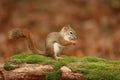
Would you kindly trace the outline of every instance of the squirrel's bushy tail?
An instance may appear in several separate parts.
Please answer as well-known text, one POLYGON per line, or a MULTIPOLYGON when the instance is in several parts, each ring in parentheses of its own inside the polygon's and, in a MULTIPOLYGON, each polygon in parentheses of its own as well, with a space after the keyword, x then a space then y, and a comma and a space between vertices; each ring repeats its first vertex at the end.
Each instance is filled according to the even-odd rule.
POLYGON ((24 38, 26 40, 28 48, 34 53, 36 53, 44 55, 44 51, 39 50, 34 44, 32 38, 31 40, 30 32, 26 31, 28 30, 24 30, 17 28, 12 30, 9 32, 9 38, 11 39, 24 38))
POLYGON ((9 38, 12 39, 22 38, 26 38, 30 36, 29 32, 26 31, 18 28, 14 29, 9 32, 9 38))

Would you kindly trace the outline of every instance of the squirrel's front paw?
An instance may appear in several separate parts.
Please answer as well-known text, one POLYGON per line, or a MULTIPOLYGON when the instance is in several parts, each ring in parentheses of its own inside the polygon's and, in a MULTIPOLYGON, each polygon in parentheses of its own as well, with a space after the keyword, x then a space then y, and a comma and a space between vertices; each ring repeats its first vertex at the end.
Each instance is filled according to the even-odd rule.
POLYGON ((60 60, 64 58, 61 57, 55 57, 55 60, 60 60))
POLYGON ((76 45, 76 41, 72 40, 71 41, 73 45, 76 45))

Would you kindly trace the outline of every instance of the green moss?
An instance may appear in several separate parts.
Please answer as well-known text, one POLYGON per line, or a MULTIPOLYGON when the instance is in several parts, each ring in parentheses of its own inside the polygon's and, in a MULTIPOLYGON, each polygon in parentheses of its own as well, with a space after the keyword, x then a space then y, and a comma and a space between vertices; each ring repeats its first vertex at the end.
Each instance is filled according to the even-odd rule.
MULTIPOLYGON (((20 64, 21 63, 40 64, 38 63, 43 64, 53 64, 55 68, 55 71, 51 72, 47 72, 46 75, 46 79, 49 80, 58 80, 60 76, 60 68, 63 66, 67 66, 74 72, 83 73, 85 77, 86 80, 120 80, 120 61, 112 60, 108 60, 100 58, 94 57, 85 57, 81 59, 74 57, 69 57, 63 56, 63 58, 64 59, 57 61, 49 57, 41 56, 43 55, 31 54, 18 54, 20 55, 16 55, 12 57, 11 56, 11 60, 9 60, 20 64)), ((8 70, 15 69, 8 64, 5 64, 6 67, 4 67, 8 70)))
POLYGON ((61 73, 60 69, 57 70, 52 72, 48 72, 44 75, 46 75, 46 80, 59 80, 60 78, 60 73, 61 73))
POLYGON ((54 64, 55 68, 55 71, 54 72, 50 72, 46 73, 46 79, 51 80, 59 80, 60 78, 60 72, 61 74, 60 68, 63 66, 65 66, 70 63, 75 62, 79 62, 81 60, 79 58, 73 57, 69 57, 63 56, 63 59, 55 62, 54 64))
POLYGON ((5 63, 4 65, 4 69, 8 71, 13 70, 16 68, 16 67, 9 64, 10 63, 5 63))
POLYGON ((79 58, 73 57, 68 57, 64 56, 62 60, 58 61, 56 61, 55 65, 54 63, 55 67, 55 70, 57 70, 61 68, 63 66, 65 66, 70 63, 75 62, 79 62, 81 60, 79 58))
POLYGON ((11 61, 12 61, 19 64, 22 63, 37 64, 35 63, 47 64, 51 64, 55 63, 55 60, 51 59, 53 58, 42 56, 43 55, 31 54, 18 54, 20 55, 16 55, 12 57, 11 56, 11 61))
POLYGON ((85 57, 80 60, 83 62, 105 62, 106 60, 102 58, 92 57, 85 57))
POLYGON ((67 66, 72 69, 72 71, 76 72, 80 72, 84 74, 85 75, 85 79, 88 80, 120 80, 120 63, 119 65, 120 61, 115 61, 107 60, 99 58, 92 57, 94 58, 90 57, 86 57, 82 59, 81 60, 80 62, 76 62, 68 64, 67 66))

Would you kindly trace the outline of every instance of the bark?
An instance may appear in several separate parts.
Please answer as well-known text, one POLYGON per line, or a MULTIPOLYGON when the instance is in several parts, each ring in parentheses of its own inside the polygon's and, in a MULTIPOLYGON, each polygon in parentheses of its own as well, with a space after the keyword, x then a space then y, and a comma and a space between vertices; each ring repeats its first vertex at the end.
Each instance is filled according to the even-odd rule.
MULTIPOLYGON (((46 72, 50 72, 54 71, 54 66, 52 65, 47 65, 33 64, 22 64, 20 67, 15 69, 16 70, 6 71, 2 66, 0 69, 0 80, 46 80, 45 73, 46 72)), ((82 74, 80 73, 73 73, 68 67, 64 66, 61 68, 61 75, 60 80, 84 80, 84 78, 82 74)))

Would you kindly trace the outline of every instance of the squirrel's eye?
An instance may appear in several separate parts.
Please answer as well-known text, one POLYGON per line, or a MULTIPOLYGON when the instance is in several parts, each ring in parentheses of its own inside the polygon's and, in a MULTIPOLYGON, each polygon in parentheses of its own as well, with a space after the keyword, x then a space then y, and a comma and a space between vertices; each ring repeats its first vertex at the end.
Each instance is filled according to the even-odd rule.
POLYGON ((72 30, 71 32, 70 30, 70 34, 73 34, 72 30))

